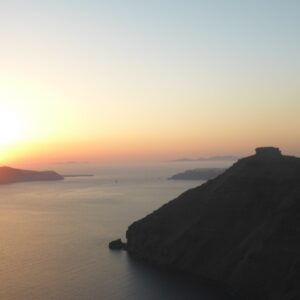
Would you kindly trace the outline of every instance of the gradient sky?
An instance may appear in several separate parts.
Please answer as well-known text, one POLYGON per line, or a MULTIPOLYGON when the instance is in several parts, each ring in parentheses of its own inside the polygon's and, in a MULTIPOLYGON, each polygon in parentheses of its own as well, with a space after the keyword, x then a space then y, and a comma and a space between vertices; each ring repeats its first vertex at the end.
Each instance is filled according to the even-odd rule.
POLYGON ((151 0, 94 1, 90 0, 15 1, 11 0, 1 4, 0 51, 0 162, 80 160, 127 160, 176 158, 182 156, 197 156, 221 154, 250 154, 255 146, 266 145, 278 146, 288 153, 300 155, 300 0, 259 0, 255 1, 231 0, 208 1, 194 0, 151 0))

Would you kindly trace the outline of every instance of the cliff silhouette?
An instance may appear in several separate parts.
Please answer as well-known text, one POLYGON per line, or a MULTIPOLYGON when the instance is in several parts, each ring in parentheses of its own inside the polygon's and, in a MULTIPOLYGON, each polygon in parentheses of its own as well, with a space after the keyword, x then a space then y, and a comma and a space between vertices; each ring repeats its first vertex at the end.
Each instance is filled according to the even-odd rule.
POLYGON ((240 299, 251 299, 293 300, 300 299, 300 238, 300 158, 282 155, 279 149, 271 147, 257 148, 255 155, 241 159, 223 173, 214 179, 208 181, 199 187, 189 190, 144 218, 131 224, 126 232, 127 242, 126 249, 132 257, 144 260, 156 265, 163 266, 195 274, 200 277, 221 283, 236 290, 240 295, 240 299))

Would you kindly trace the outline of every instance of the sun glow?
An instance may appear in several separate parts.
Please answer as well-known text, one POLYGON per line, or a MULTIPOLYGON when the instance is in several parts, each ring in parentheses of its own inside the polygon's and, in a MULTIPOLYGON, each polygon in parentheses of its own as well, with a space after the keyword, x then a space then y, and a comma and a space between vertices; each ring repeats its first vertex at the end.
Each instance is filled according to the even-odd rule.
POLYGON ((15 144, 21 141, 24 137, 24 125, 21 119, 21 118, 17 112, 11 108, 7 107, 1 107, 0 110, 0 145, 10 145, 15 144))

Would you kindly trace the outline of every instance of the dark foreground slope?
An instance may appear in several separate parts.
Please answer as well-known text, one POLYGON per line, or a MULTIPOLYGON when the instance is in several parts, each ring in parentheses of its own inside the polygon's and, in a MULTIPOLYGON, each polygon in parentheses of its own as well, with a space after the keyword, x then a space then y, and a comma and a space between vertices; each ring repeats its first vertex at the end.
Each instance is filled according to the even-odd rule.
POLYGON ((300 243, 300 158, 282 156, 276 148, 259 148, 256 155, 242 159, 236 163, 223 174, 199 187, 189 190, 143 219, 132 224, 127 231, 127 250, 132 256, 159 265, 167 266, 196 274, 201 277, 221 282, 238 290, 242 295, 241 299, 252 299, 293 300, 300 299, 300 267, 299 263, 300 243))
POLYGON ((6 184, 19 182, 40 181, 45 181, 62 180, 65 178, 64 177, 53 171, 38 171, 24 170, 7 167, 0 167, 0 184, 6 184))

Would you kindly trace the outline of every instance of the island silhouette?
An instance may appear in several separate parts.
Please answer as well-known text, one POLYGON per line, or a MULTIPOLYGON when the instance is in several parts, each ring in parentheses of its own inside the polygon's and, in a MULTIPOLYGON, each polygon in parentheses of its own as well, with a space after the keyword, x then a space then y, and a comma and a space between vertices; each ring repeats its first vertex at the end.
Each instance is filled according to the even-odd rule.
POLYGON ((65 177, 59 174, 54 171, 38 171, 28 170, 18 169, 6 166, 2 166, 4 167, 0 167, 0 184, 8 184, 20 182, 41 181, 52 181, 63 180, 64 178, 65 177))
POLYGON ((196 168, 198 169, 187 170, 183 172, 178 173, 170 177, 169 180, 207 180, 212 179, 223 173, 226 169, 224 168, 196 168))

